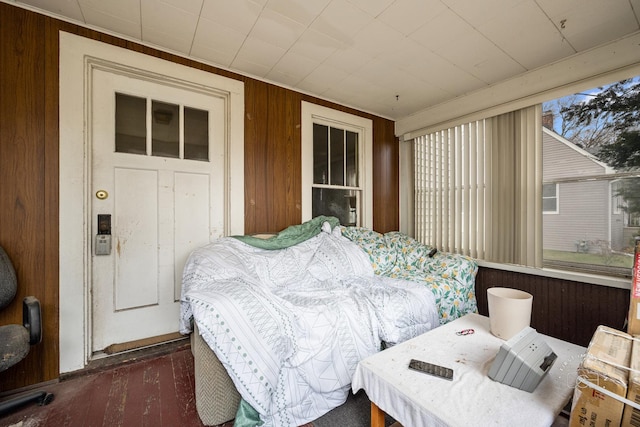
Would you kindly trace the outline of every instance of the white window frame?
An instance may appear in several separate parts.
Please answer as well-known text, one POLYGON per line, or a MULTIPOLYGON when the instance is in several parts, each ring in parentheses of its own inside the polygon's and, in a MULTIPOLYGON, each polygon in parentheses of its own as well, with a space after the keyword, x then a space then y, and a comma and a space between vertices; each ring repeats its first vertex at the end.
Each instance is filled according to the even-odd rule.
MULTIPOLYGON (((557 183, 543 183, 543 186, 548 185, 555 185, 555 197, 554 197, 556 201, 555 205, 556 209, 553 211, 548 211, 544 210, 544 206, 542 211, 543 215, 548 215, 559 214, 559 184, 557 183)), ((549 199, 552 197, 544 197, 544 194, 543 196, 543 200, 545 199, 549 199)))
POLYGON ((610 182, 610 190, 612 205, 612 214, 617 215, 623 214, 624 210, 620 207, 624 204, 624 200, 621 196, 614 194, 617 192, 620 185, 620 181, 621 180, 617 179, 610 182))
POLYGON ((303 101, 301 107, 302 117, 301 126, 302 142, 301 146, 302 172, 302 222, 312 219, 313 156, 313 123, 327 124, 358 133, 358 155, 359 185, 362 189, 362 196, 360 201, 359 226, 369 228, 373 228, 372 154, 373 136, 373 125, 372 120, 362 117, 303 101))

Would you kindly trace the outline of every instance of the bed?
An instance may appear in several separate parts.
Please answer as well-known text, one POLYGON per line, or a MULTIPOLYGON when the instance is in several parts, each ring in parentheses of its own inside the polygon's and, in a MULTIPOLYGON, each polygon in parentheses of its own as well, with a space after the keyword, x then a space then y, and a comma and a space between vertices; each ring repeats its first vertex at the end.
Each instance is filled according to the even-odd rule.
POLYGON ((320 217, 300 226, 291 227, 263 244, 251 238, 225 237, 193 252, 185 266, 181 302, 181 332, 187 334, 197 330, 197 335, 192 337, 196 371, 196 396, 198 411, 205 424, 219 424, 235 417, 236 425, 297 426, 311 421, 343 403, 350 391, 351 378, 358 361, 389 346, 419 335, 464 312, 475 311, 475 298, 472 290, 477 264, 465 259, 463 268, 442 254, 438 262, 446 267, 442 286, 451 289, 441 294, 433 291, 437 274, 426 271, 428 262, 420 256, 428 248, 400 234, 380 235, 365 229, 339 226, 334 219, 320 217), (219 382, 221 367, 240 398, 238 406, 236 396, 222 407, 210 408, 219 405, 210 392, 203 397, 203 389, 213 389, 208 382, 219 382), (419 249, 405 250, 409 242, 419 249), (466 282, 462 280, 461 270, 468 276, 466 282), (411 275, 405 266, 411 263, 411 275))

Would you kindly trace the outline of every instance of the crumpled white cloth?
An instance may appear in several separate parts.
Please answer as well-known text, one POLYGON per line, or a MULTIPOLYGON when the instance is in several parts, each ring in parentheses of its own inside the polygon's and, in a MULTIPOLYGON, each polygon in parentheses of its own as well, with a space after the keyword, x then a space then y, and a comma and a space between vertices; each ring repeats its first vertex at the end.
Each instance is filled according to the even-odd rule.
POLYGON ((344 402, 350 390, 351 379, 358 361, 380 350, 381 341, 392 343, 404 341, 438 326, 439 320, 433 293, 425 286, 401 280, 374 275, 369 259, 357 245, 341 235, 338 226, 331 232, 330 227, 314 237, 289 248, 278 250, 259 249, 245 244, 234 238, 224 238, 193 252, 184 268, 181 306, 181 333, 191 332, 190 320, 195 321, 202 336, 224 366, 244 400, 259 413, 264 426, 298 426, 313 420, 344 402))
POLYGON ((475 314, 468 315, 363 360, 357 367, 352 384, 353 392, 364 389, 371 400, 379 407, 406 427, 458 426, 462 427, 511 426, 550 426, 573 394, 577 376, 577 368, 586 352, 586 348, 542 335, 546 342, 559 357, 533 393, 526 392, 492 380, 487 375, 503 341, 489 333, 489 318, 475 314), (452 368, 454 372, 454 380, 450 381, 407 369, 412 358, 452 368), (466 329, 474 329, 474 333, 469 335, 459 335, 455 333, 466 329))

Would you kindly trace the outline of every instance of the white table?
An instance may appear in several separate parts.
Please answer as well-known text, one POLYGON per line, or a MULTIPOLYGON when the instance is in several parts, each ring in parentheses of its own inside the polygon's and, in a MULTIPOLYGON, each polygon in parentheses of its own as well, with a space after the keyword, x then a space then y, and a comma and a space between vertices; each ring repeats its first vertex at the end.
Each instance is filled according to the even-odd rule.
POLYGON ((586 351, 585 348, 543 335, 544 339, 558 357, 552 368, 532 394, 492 380, 487 375, 503 341, 489 333, 489 318, 476 314, 469 314, 403 343, 380 352, 361 361, 357 367, 352 383, 353 392, 364 389, 372 403, 371 426, 384 426, 384 411, 401 423, 404 427, 443 426, 550 426, 572 396, 577 376, 577 367, 586 351), (409 360, 414 358, 452 368, 454 372, 453 382, 408 369, 409 360), (474 328, 475 333, 468 335, 456 335, 457 331, 474 328))

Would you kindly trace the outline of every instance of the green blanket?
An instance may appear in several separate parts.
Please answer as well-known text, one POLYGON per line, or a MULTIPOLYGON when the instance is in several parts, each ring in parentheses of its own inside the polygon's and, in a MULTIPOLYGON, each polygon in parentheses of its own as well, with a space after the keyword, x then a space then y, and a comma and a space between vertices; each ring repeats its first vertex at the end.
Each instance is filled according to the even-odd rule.
POLYGON ((258 248, 273 250, 286 248, 295 245, 315 236, 320 233, 324 222, 328 222, 332 229, 340 224, 338 218, 323 216, 318 216, 302 224, 290 226, 272 237, 265 239, 247 235, 231 236, 245 243, 258 248))

